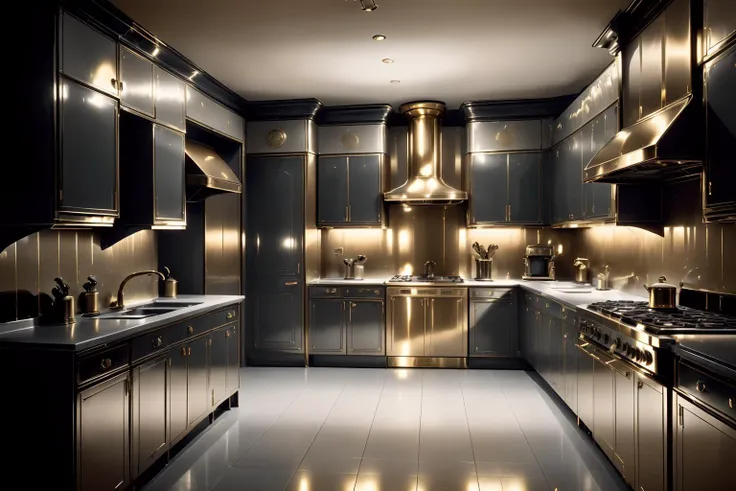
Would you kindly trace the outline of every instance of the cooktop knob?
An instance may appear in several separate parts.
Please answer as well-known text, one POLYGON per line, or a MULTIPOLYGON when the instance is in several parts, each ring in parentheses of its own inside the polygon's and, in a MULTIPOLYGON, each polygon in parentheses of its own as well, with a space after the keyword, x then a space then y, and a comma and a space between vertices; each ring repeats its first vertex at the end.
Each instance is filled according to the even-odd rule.
POLYGON ((628 354, 630 347, 630 345, 629 344, 625 342, 621 347, 621 349, 622 353, 627 354, 628 354))
POLYGON ((653 356, 650 352, 644 351, 642 357, 643 364, 644 363, 648 365, 652 363, 653 361, 653 356))
POLYGON ((633 351, 635 351, 635 360, 637 361, 641 361, 643 357, 643 351, 637 348, 633 351))

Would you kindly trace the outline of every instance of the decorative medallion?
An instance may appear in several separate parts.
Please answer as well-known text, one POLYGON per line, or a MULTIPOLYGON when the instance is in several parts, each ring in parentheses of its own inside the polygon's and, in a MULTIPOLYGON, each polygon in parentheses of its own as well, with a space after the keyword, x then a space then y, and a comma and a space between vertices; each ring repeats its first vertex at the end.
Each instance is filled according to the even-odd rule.
POLYGON ((281 129, 275 129, 270 131, 267 135, 267 143, 270 147, 274 148, 278 148, 282 146, 285 142, 287 138, 286 133, 281 129))
POLYGON ((356 134, 352 133, 344 133, 341 138, 341 142, 344 149, 348 150, 352 150, 356 149, 359 143, 359 138, 356 134))

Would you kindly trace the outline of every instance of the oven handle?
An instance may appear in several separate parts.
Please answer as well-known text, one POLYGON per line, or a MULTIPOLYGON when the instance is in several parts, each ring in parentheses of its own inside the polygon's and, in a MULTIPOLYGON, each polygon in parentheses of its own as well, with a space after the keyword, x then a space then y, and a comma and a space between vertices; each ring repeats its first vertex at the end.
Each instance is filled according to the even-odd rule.
POLYGON ((577 348, 587 355, 596 360, 600 361, 600 358, 584 348, 589 345, 589 343, 585 343, 585 345, 583 345, 575 344, 576 349, 577 348))

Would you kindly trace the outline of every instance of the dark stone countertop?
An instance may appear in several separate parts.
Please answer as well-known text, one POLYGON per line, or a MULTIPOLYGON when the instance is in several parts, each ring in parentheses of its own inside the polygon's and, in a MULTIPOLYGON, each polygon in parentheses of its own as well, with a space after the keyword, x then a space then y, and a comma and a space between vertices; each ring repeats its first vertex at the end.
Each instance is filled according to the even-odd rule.
MULTIPOLYGON (((167 313, 140 319, 106 319, 102 317, 77 317, 74 325, 34 325, 30 322, 21 321, 0 325, 0 347, 15 346, 29 348, 42 348, 77 351, 81 351, 139 335, 156 328, 208 313, 226 306, 243 302, 244 297, 239 295, 180 295, 175 298, 166 298, 154 299, 163 303, 167 301, 178 302, 201 302, 201 304, 183 308, 167 313), (14 326, 18 329, 11 330, 14 326)), ((130 309, 149 301, 131 305, 130 309)))

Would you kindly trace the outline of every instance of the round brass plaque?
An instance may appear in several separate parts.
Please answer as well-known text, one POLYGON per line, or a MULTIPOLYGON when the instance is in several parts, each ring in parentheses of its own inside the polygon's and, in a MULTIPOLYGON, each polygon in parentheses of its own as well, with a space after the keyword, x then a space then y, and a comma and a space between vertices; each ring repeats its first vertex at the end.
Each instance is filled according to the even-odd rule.
POLYGON ((350 133, 344 133, 341 138, 341 142, 344 149, 351 150, 356 149, 359 143, 359 138, 356 134, 350 133))
POLYGON ((286 133, 281 129, 275 129, 270 131, 267 135, 267 143, 270 147, 274 148, 278 148, 282 146, 285 142, 287 138, 286 133))

